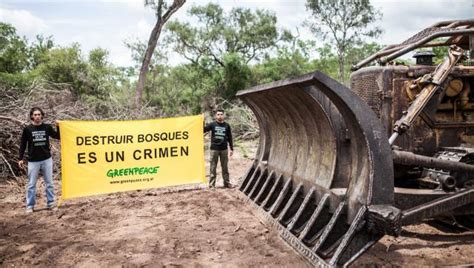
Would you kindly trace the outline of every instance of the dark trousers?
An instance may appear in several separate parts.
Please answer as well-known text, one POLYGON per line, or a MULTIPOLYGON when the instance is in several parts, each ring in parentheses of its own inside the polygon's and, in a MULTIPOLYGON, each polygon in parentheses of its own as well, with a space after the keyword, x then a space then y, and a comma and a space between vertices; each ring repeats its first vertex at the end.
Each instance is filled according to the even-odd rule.
POLYGON ((209 186, 211 187, 215 187, 216 177, 216 170, 218 161, 220 157, 220 159, 222 171, 222 175, 224 182, 224 186, 226 187, 230 185, 229 181, 228 162, 228 150, 211 150, 210 153, 211 160, 210 165, 210 175, 209 186))

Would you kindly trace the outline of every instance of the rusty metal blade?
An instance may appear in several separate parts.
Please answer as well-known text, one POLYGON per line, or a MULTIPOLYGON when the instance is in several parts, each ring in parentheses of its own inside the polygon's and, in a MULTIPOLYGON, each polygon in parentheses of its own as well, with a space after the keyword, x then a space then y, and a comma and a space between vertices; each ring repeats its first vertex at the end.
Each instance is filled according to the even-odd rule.
POLYGON ((244 90, 237 94, 254 112, 260 128, 260 142, 255 161, 247 173, 239 189, 248 199, 282 235, 294 248, 314 265, 335 266, 346 265, 354 260, 381 237, 363 230, 367 206, 379 204, 393 204, 393 164, 391 151, 386 133, 377 117, 367 105, 346 87, 319 72, 315 72, 306 75, 244 90))

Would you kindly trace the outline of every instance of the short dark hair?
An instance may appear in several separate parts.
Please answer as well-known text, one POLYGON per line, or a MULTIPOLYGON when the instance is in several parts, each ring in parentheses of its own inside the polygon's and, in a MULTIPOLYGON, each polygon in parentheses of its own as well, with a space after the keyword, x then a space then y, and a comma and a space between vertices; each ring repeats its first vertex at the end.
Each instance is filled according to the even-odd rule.
POLYGON ((41 113, 41 117, 43 120, 44 116, 44 111, 39 107, 34 107, 32 108, 31 109, 29 115, 30 115, 30 119, 33 120, 33 114, 35 111, 39 111, 41 113))
POLYGON ((221 108, 220 108, 216 110, 216 113, 220 112, 225 113, 225 111, 221 108))

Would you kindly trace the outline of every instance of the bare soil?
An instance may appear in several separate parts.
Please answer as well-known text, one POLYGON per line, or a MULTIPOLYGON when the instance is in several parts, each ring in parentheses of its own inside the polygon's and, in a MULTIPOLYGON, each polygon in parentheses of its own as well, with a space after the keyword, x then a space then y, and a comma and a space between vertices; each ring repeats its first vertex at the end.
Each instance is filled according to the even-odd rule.
MULTIPOLYGON (((8 267, 19 266, 74 266, 78 267, 149 266, 246 267, 250 266, 283 267, 309 267, 307 263, 273 231, 260 222, 253 208, 244 202, 244 198, 237 188, 208 190, 204 187, 192 189, 154 189, 75 199, 66 202, 56 211, 41 210, 45 205, 43 187, 39 182, 37 211, 31 214, 25 214, 24 203, 24 189, 14 184, 0 184, 0 266, 8 267)), ((424 224, 405 227, 401 237, 395 238, 386 236, 357 261, 354 265, 409 266, 429 265, 434 266, 474 264, 474 231, 454 233, 424 224)), ((252 161, 242 156, 254 153, 238 150, 230 162, 231 180, 236 185, 252 161)), ((218 186, 223 185, 219 176, 218 186)), ((57 180, 56 190, 60 188, 57 180)))

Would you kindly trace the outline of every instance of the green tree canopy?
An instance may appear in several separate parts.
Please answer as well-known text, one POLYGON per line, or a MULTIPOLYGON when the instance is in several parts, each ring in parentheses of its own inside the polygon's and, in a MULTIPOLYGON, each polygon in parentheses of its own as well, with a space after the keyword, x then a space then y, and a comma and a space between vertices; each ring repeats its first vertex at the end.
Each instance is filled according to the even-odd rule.
POLYGON ((253 71, 253 84, 267 83, 295 76, 314 71, 315 67, 310 59, 310 55, 316 48, 314 42, 310 41, 303 41, 293 36, 290 41, 279 47, 275 55, 269 55, 264 58, 261 63, 254 66, 253 71))
POLYGON ((49 36, 45 37, 42 35, 37 35, 35 41, 31 44, 29 49, 30 57, 30 69, 34 69, 39 65, 44 62, 48 53, 55 45, 52 36, 49 36))
POLYGON ((23 71, 27 69, 29 64, 28 59, 29 59, 27 43, 25 39, 18 36, 15 29, 12 25, 0 22, 0 72, 7 73, 17 73, 23 71))
POLYGON ((360 45, 365 37, 376 37, 381 33, 381 29, 375 26, 371 27, 373 23, 381 17, 381 13, 372 6, 369 0, 307 0, 307 8, 311 11, 312 15, 311 19, 307 21, 307 25, 314 34, 321 40, 329 43, 335 47, 338 58, 339 70, 339 80, 345 82, 345 64, 348 48, 355 46, 360 45))
POLYGON ((243 8, 233 8, 227 15, 219 5, 211 3, 204 6, 194 6, 188 12, 191 17, 197 20, 197 23, 185 23, 177 21, 172 22, 167 26, 171 33, 170 38, 174 45, 177 52, 192 62, 198 63, 201 58, 205 57, 209 57, 217 64, 224 66, 223 57, 225 54, 232 53, 238 54, 247 63, 256 58, 268 52, 270 48, 274 47, 279 37, 280 37, 276 26, 277 19, 274 13, 263 10, 257 10, 254 12, 249 9, 243 8))
POLYGON ((169 35, 167 42, 173 46, 175 51, 188 60, 197 68, 201 68, 207 79, 214 82, 211 90, 218 96, 228 99, 233 97, 235 92, 248 86, 251 77, 249 63, 258 60, 275 48, 278 41, 287 37, 286 32, 281 32, 276 28, 277 19, 274 13, 263 10, 252 11, 246 8, 234 8, 228 13, 224 12, 223 8, 216 4, 211 3, 203 6, 193 6, 188 12, 191 18, 197 22, 193 23, 175 21, 168 24, 169 35))

